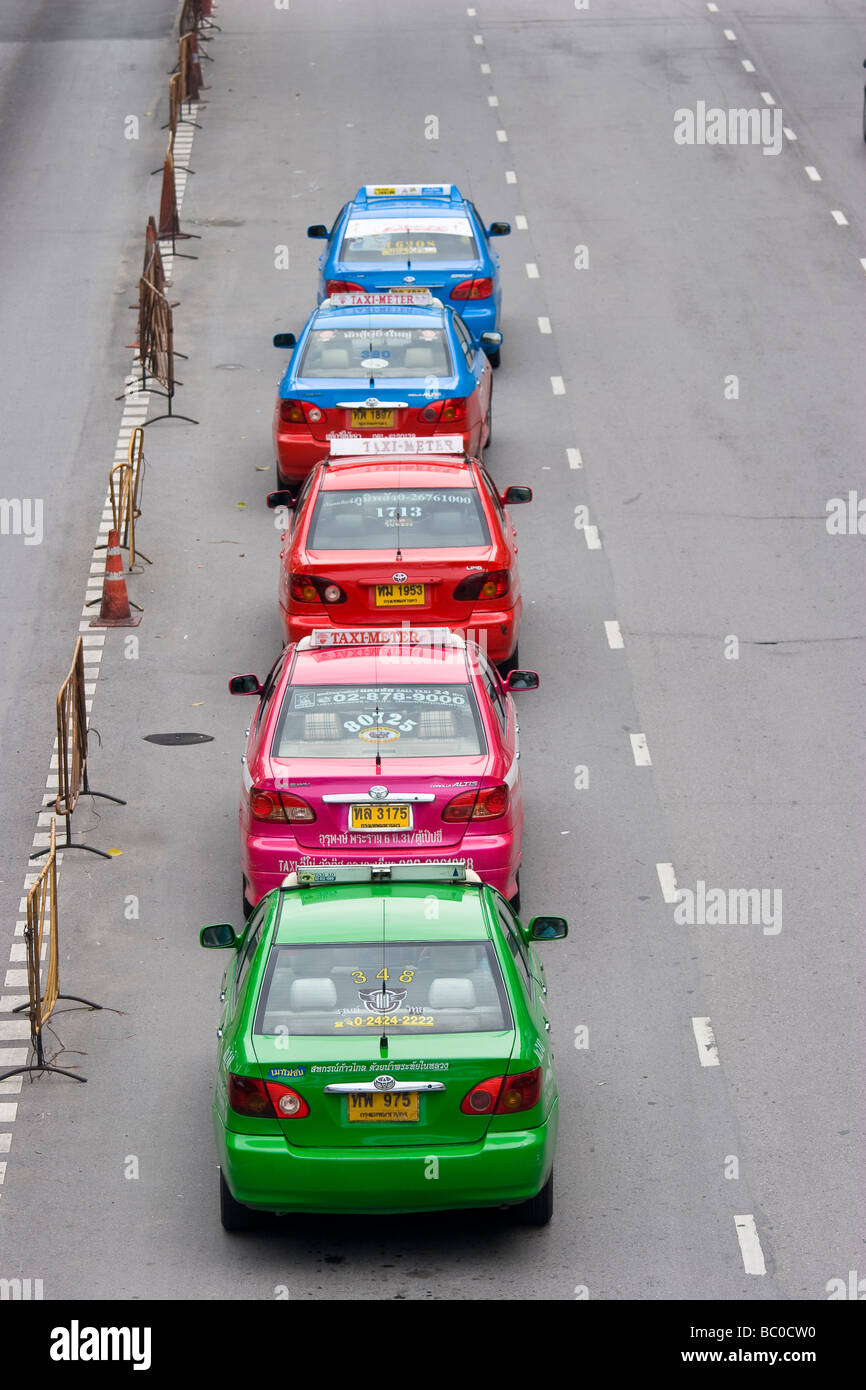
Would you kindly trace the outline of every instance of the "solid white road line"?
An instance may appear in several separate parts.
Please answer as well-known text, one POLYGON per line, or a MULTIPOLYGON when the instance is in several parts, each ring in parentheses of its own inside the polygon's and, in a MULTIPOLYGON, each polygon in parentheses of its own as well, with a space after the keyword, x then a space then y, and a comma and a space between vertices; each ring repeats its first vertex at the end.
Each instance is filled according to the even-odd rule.
POLYGON ((842 212, 838 210, 833 210, 831 214, 837 224, 841 226, 848 226, 848 220, 842 212))
POLYGON ((692 1017, 693 1030, 699 1053, 700 1063, 705 1067, 720 1065, 717 1046, 712 1027, 710 1017, 692 1017))
POLYGON ((754 1215, 735 1215, 734 1220, 744 1266, 745 1272, 751 1275, 762 1276, 766 1274, 766 1268, 763 1253, 758 1235, 754 1215))
POLYGON ((571 469, 581 469, 583 466, 582 456, 580 450, 576 448, 566 448, 568 462, 571 469))
POLYGON ((651 766, 651 758, 647 744, 646 737, 642 732, 637 734, 630 734, 630 740, 635 763, 636 766, 651 766))
POLYGON ((676 903, 677 882, 674 868, 671 863, 664 862, 655 864, 664 902, 669 903, 676 903))
POLYGON ((610 648, 616 650, 625 648, 620 628, 620 623, 616 620, 604 620, 604 627, 608 642, 610 648))
POLYGON ((822 181, 820 175, 814 166, 804 166, 807 175, 811 181, 822 181))

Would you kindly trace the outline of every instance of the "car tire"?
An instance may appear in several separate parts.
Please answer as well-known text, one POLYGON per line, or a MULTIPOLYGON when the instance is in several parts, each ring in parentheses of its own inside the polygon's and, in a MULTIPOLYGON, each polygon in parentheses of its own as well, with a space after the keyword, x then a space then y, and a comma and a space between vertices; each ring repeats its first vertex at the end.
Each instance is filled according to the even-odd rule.
POLYGON ((220 1168, 219 1173, 220 1207, 220 1218, 223 1229, 233 1233, 250 1230, 256 1223, 257 1213, 237 1201, 232 1195, 220 1168))
POLYGON ((247 896, 247 884, 245 878, 242 877, 242 904, 243 920, 246 921, 251 915, 254 909, 254 905, 249 900, 247 896))
POLYGON ((515 1208, 515 1213, 520 1224, 537 1227, 546 1226, 551 1220, 553 1213, 553 1172, 551 1171, 547 1181, 537 1195, 515 1208))
POLYGON ((509 904, 514 912, 519 916, 520 910, 520 871, 518 870, 516 874, 516 890, 514 894, 509 900, 509 904))
POLYGON ((513 652, 510 657, 497 664, 497 668, 501 677, 506 677, 510 672, 519 668, 519 645, 516 644, 513 652))
POLYGON ((487 356, 491 366, 494 370, 499 368, 501 361, 501 349, 498 348, 487 356))

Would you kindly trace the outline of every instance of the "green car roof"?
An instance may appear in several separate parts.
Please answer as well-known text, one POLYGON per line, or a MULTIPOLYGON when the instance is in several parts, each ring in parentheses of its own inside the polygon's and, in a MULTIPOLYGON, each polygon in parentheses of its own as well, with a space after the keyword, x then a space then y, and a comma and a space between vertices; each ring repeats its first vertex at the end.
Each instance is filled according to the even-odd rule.
POLYGON ((449 940, 477 940, 490 937, 484 900, 488 890, 482 885, 471 884, 405 883, 350 884, 335 886, 278 890, 279 914, 274 940, 278 944, 356 942, 382 939, 394 941, 449 940), (436 905, 435 915, 430 912, 431 899, 436 905))

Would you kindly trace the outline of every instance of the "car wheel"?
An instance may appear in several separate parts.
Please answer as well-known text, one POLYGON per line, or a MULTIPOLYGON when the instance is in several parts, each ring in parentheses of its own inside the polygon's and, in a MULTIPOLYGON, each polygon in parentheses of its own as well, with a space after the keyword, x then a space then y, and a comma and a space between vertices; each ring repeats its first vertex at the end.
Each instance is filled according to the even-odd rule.
POLYGON ((254 910, 254 906, 249 900, 247 896, 247 884, 245 878, 242 877, 242 908, 244 921, 248 919, 254 910))
POLYGON ((516 890, 513 896, 509 899, 509 903, 514 912, 519 915, 520 911, 520 872, 518 869, 516 876, 516 890))
POLYGON ((499 368, 501 361, 501 349, 499 347, 493 352, 487 355, 491 365, 494 370, 499 368))
POLYGON ((519 648, 516 644, 512 655, 505 660, 497 664, 498 670, 501 676, 505 677, 512 671, 519 668, 519 648))
POLYGON ((220 1195, 220 1218, 223 1229, 229 1232, 247 1231, 255 1225, 257 1214, 234 1199, 220 1169, 219 1173, 220 1195))
POLYGON ((514 1209, 518 1220, 521 1224, 538 1227, 543 1227, 550 1222, 553 1212, 553 1171, 538 1194, 514 1209))

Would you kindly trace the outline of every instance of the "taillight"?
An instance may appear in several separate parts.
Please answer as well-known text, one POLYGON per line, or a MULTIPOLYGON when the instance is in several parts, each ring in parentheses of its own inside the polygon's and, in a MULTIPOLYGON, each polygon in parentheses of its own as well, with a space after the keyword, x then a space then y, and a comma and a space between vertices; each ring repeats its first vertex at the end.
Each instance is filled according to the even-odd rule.
POLYGON ((229 1074, 228 1079, 228 1100, 230 1108, 240 1114, 252 1117, 262 1117, 273 1118, 274 1112, 272 1103, 264 1082, 260 1078, 229 1074))
POLYGON ((280 1119, 297 1119, 304 1118, 310 1114, 309 1106, 303 1097, 291 1088, 281 1083, 270 1081, 266 1083, 267 1091, 277 1115, 280 1119))
POLYGON ((499 1076, 485 1080, 474 1087, 466 1094, 460 1105, 461 1112, 472 1115, 488 1114, 494 1111, 504 1078, 499 1076))
POLYGON ((462 793, 452 799, 442 811, 442 820, 450 823, 499 818, 507 812, 509 803, 509 787, 504 783, 495 786, 462 793))
POLYGON ((317 406, 309 403, 296 400, 282 400, 280 404, 280 418, 283 423, 296 424, 305 424, 309 422, 317 423, 324 418, 324 412, 317 406))
POLYGON ((364 288, 363 286, 354 282, 341 280, 326 280, 325 285, 325 291, 327 296, 338 293, 346 293, 363 292, 364 288))
POLYGON ((250 811, 255 820, 269 822, 312 822, 316 820, 315 812, 307 802, 294 794, 253 788, 250 793, 250 811))
POLYGON ((504 570, 470 575, 456 586, 453 596, 457 601, 471 601, 497 599, 506 596, 510 583, 510 573, 504 570))
POLYGON ((490 297, 493 293, 493 280, 489 277, 470 279, 457 283, 451 291, 451 298, 455 300, 476 300, 490 297))
POLYGON ((329 579, 298 574, 290 574, 290 592, 291 598, 299 602, 307 603, 322 602, 333 605, 346 602, 346 594, 340 586, 329 579))
POLYGON ((541 1096, 542 1084, 542 1068, 538 1067, 529 1072, 507 1076, 495 1110, 495 1114, 510 1114, 531 1109, 538 1104, 541 1096))
POLYGON ((542 1069, 538 1067, 529 1072, 512 1075, 488 1078, 471 1089, 462 1100, 460 1108, 463 1113, 479 1115, 484 1114, 514 1114, 534 1108, 540 1100, 542 1087, 542 1069))
POLYGON ((427 423, 451 423, 466 418, 467 402, 465 396, 432 402, 419 411, 419 419, 427 423))
POLYGON ((254 1118, 303 1118, 310 1114, 308 1104, 300 1095, 289 1087, 277 1082, 264 1082, 256 1077, 243 1076, 230 1073, 228 1077, 228 1101, 232 1110, 239 1114, 254 1118))

